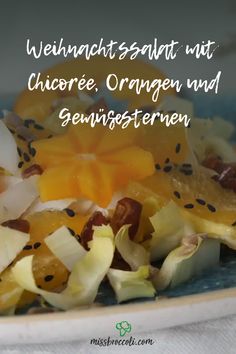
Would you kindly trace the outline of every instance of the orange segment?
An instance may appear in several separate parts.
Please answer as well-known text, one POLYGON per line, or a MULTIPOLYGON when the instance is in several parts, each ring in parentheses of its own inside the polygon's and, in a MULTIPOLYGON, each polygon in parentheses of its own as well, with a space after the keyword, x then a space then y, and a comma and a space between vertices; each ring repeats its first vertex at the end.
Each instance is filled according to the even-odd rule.
POLYGON ((3 119, 6 125, 13 135, 16 142, 19 158, 19 167, 22 172, 33 164, 33 159, 35 152, 31 145, 34 140, 47 138, 51 136, 51 132, 47 129, 46 129, 41 125, 37 124, 34 120, 24 121, 19 118, 15 118, 16 121, 14 126, 14 118, 11 122, 11 113, 9 113, 9 117, 7 116, 3 119))
POLYGON ((30 224, 30 240, 27 245, 32 247, 29 249, 23 250, 17 258, 16 261, 25 256, 34 254, 33 270, 36 281, 36 283, 44 289, 53 290, 60 288, 67 279, 68 275, 68 271, 60 261, 53 255, 44 242, 44 238, 62 226, 68 227, 76 233, 74 234, 79 234, 88 218, 77 214, 73 217, 69 217, 64 211, 45 211, 29 215, 27 218, 30 224), (53 277, 46 278, 49 274, 53 277))
POLYGON ((103 163, 102 161, 98 161, 96 165, 96 169, 94 172, 97 177, 98 175, 97 182, 99 183, 97 186, 96 191, 98 195, 98 201, 99 199, 101 207, 105 207, 108 205, 112 198, 114 191, 117 187, 116 182, 115 184, 117 174, 116 173, 116 168, 114 165, 110 164, 103 163))
POLYGON ((173 199, 180 207, 184 208, 188 211, 201 217, 202 218, 228 225, 232 225, 236 220, 236 199, 235 194, 231 191, 224 189, 207 174, 204 170, 200 169, 199 171, 195 171, 192 175, 186 175, 178 170, 174 170, 168 173, 158 172, 144 181, 144 185, 164 199, 167 200, 173 199))
MULTIPOLYGON (((63 211, 45 211, 33 214, 27 217, 30 224, 30 240, 27 245, 27 249, 23 250, 18 256, 14 262, 13 265, 20 259, 26 256, 34 254, 33 270, 37 285, 41 286, 44 289, 51 291, 59 290, 67 280, 68 276, 68 271, 64 266, 51 252, 44 243, 44 238, 59 228, 64 225, 70 228, 76 234, 80 234, 84 225, 89 217, 77 215, 70 217, 63 211)), ((0 312, 9 309, 17 303, 17 307, 21 307, 32 302, 35 299, 36 295, 25 291, 23 295, 18 285, 14 280, 11 273, 11 267, 9 267, 1 274, 0 289, 0 312)))
POLYGON ((178 164, 185 161, 190 154, 190 150, 188 141, 187 136, 187 128, 182 124, 173 125, 168 127, 163 123, 156 121, 153 126, 151 125, 144 126, 142 129, 142 134, 140 138, 141 146, 145 149, 152 152, 156 164, 163 166, 166 160, 168 159, 172 162, 178 164))
MULTIPOLYGON (((99 85, 103 82, 110 73, 115 73, 119 79, 127 77, 131 79, 141 79, 150 80, 159 79, 163 80, 165 77, 155 66, 138 60, 131 60, 127 59, 121 60, 115 58, 111 60, 102 56, 98 56, 96 57, 92 57, 89 61, 85 59, 79 59, 68 61, 58 64, 41 74, 41 79, 45 80, 48 74, 51 79, 60 77, 68 81, 72 78, 76 77, 80 78, 84 73, 86 78, 94 78, 95 82, 99 85)), ((32 117, 40 121, 42 121, 51 114, 52 102, 63 96, 77 95, 78 90, 74 84, 71 92, 64 92, 59 90, 55 91, 45 91, 43 92, 35 90, 32 91, 26 90, 21 93, 17 99, 13 110, 23 118, 32 117)), ((170 89, 166 91, 161 91, 157 103, 153 103, 151 98, 152 94, 143 90, 140 95, 137 95, 134 90, 129 90, 125 88, 122 91, 116 90, 112 93, 116 98, 121 99, 128 100, 129 108, 132 112, 135 108, 140 108, 144 106, 154 106, 160 103, 163 97, 175 93, 175 89, 170 89)))

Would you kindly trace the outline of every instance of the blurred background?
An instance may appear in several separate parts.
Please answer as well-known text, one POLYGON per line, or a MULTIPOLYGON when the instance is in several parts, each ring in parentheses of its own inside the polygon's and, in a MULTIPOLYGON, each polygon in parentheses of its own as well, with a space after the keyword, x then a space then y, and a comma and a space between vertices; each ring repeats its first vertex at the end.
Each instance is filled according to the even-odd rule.
POLYGON ((37 45, 40 40, 50 42, 64 38, 65 43, 77 44, 97 42, 101 37, 108 40, 110 39, 130 42, 137 41, 141 44, 152 42, 154 37, 158 38, 160 42, 166 42, 172 39, 185 43, 195 43, 210 39, 219 43, 220 48, 212 61, 202 58, 198 60, 190 56, 184 56, 170 62, 160 61, 155 62, 168 76, 182 80, 189 78, 213 78, 219 70, 223 70, 218 94, 232 96, 236 94, 235 80, 236 48, 236 0, 193 0, 166 1, 152 0, 126 0, 113 1, 109 0, 63 1, 46 0, 36 1, 22 1, 2 0, 0 15, 0 43, 1 49, 0 64, 0 94, 14 93, 18 92, 26 86, 29 75, 33 72, 37 72, 49 67, 54 63, 62 60, 62 58, 52 56, 36 60, 26 55, 26 39, 31 38, 37 45))

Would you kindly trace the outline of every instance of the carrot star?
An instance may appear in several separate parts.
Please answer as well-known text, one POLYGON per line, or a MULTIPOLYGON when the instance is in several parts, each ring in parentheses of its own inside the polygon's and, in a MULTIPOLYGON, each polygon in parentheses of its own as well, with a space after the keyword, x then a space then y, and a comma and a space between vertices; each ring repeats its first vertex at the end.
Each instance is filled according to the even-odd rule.
POLYGON ((87 125, 78 125, 70 127, 64 135, 56 136, 50 139, 46 139, 35 141, 32 145, 36 150, 35 162, 42 167, 44 171, 39 180, 39 188, 42 201, 54 200, 65 198, 85 198, 93 201, 102 207, 106 207, 110 202, 114 192, 126 185, 131 180, 140 180, 154 173, 154 161, 151 153, 138 146, 136 142, 136 133, 134 129, 126 129, 124 130, 117 128, 112 131, 101 125, 97 125, 94 129, 87 125))

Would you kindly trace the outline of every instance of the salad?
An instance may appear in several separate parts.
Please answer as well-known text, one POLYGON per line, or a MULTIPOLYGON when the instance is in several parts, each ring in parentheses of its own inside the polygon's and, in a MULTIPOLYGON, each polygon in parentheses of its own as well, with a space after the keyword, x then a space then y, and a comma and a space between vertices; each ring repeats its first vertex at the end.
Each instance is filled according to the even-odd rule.
MULTIPOLYGON (((36 306, 43 311, 66 310, 94 305, 101 283, 111 288, 118 303, 139 298, 158 298, 159 291, 176 286, 217 265, 220 260, 220 248, 222 244, 234 251, 236 247, 236 151, 231 141, 235 126, 221 118, 201 119, 195 117, 193 103, 175 96, 173 91, 162 93, 160 107, 152 107, 146 96, 127 98, 109 94, 102 88, 99 95, 44 92, 44 98, 26 90, 18 98, 12 112, 4 111, 0 124, 0 313, 6 315, 17 313, 22 308, 36 306), (180 123, 167 127, 158 120, 152 125, 141 125, 137 130, 131 127, 110 129, 101 124, 93 128, 85 124, 61 126, 57 114, 63 106, 74 112, 90 112, 101 108, 122 110, 126 104, 129 109, 141 104, 144 111, 155 111, 187 113, 192 123, 187 127, 180 123)), ((68 65, 63 63, 59 70, 68 75, 68 65)), ((146 73, 150 76, 151 69, 143 64, 146 73)), ((100 75, 100 85, 105 75, 100 75)), ((153 68, 153 75, 157 75, 157 70, 153 68)))

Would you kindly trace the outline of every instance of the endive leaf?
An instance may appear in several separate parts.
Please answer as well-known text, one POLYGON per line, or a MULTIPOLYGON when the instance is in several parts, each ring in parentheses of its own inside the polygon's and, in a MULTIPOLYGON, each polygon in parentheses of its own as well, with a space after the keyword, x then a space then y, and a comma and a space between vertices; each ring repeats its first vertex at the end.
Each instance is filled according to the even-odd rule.
POLYGON ((220 255, 220 243, 216 240, 206 238, 206 235, 193 235, 193 236, 184 237, 182 245, 171 252, 166 258, 159 272, 155 274, 152 280, 157 290, 162 290, 168 287, 174 287, 188 280, 194 276, 218 264, 220 255))
POLYGON ((95 227, 94 230, 93 239, 90 243, 90 249, 83 258, 76 263, 70 275, 66 289, 60 293, 55 293, 39 289, 36 285, 33 274, 32 269, 33 256, 26 257, 17 262, 12 271, 16 281, 22 288, 31 292, 39 294, 50 304, 55 307, 66 310, 79 306, 92 304, 97 294, 98 288, 101 282, 108 271, 113 258, 114 250, 113 232, 109 226, 95 227))
POLYGON ((37 187, 37 182, 38 176, 35 175, 23 180, 18 183, 16 183, 0 194, 0 223, 3 223, 5 221, 19 218, 30 206, 37 197, 38 197, 39 193, 37 187))
POLYGON ((149 276, 149 266, 141 266, 138 270, 134 272, 130 271, 124 271, 116 269, 110 269, 107 275, 110 283, 116 295, 117 300, 119 303, 125 301, 132 299, 146 297, 154 297, 155 293, 155 290, 151 282, 147 279, 149 276))
POLYGON ((172 201, 150 218, 150 220, 155 231, 152 234, 152 238, 150 244, 151 261, 159 260, 164 257, 181 243, 182 238, 187 235, 194 233, 194 232, 190 225, 183 217, 177 205, 172 201))
POLYGON ((83 257, 85 256, 87 252, 73 236, 72 236, 67 227, 63 226, 57 230, 49 236, 44 239, 44 241, 53 254, 62 262, 69 271, 71 271, 75 263, 79 261, 83 257))
POLYGON ((148 251, 142 246, 131 240, 130 241, 129 234, 129 225, 124 225, 118 232, 115 238, 115 244, 117 249, 121 255, 124 260, 128 263, 132 270, 137 270, 140 266, 144 265, 148 265, 150 262, 150 256, 148 251))
POLYGON ((16 257, 22 250, 25 245, 26 245, 30 238, 29 234, 13 229, 6 227, 4 227, 0 225, 0 273, 9 266, 16 257))
POLYGON ((196 231, 198 233, 207 233, 209 238, 218 239, 222 243, 226 244, 229 248, 236 250, 236 228, 233 226, 226 225, 221 223, 216 223, 216 222, 205 219, 191 213, 184 211, 183 214, 186 219, 190 222, 192 226, 196 231))
POLYGON ((17 146, 13 136, 8 129, 4 123, 0 119, 0 167, 4 169, 12 174, 16 174, 18 170, 18 165, 19 157, 17 151, 17 146))

